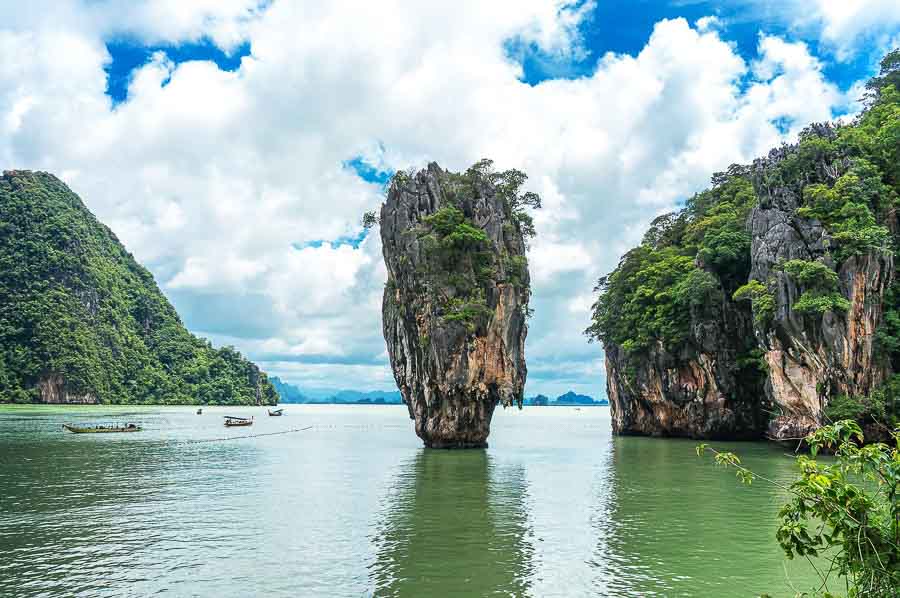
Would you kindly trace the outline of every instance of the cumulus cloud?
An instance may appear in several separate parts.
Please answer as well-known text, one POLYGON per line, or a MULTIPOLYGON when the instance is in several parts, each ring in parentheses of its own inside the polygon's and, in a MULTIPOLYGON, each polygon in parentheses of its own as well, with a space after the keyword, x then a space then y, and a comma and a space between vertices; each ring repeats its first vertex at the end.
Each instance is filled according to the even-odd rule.
POLYGON ((896 34, 900 21, 900 5, 894 0, 851 0, 847 1, 827 0, 815 0, 813 12, 806 18, 818 20, 822 26, 822 37, 837 47, 840 55, 846 56, 853 52, 853 47, 861 38, 865 41, 873 41, 885 50, 890 48, 888 44, 897 42, 896 34))
POLYGON ((312 242, 357 236, 360 215, 382 201, 381 186, 363 181, 344 162, 361 155, 379 169, 402 169, 431 160, 458 170, 485 156, 529 173, 531 189, 543 194, 545 208, 535 216, 539 234, 531 253, 535 309, 528 340, 529 392, 558 393, 570 388, 602 395, 602 356, 580 333, 588 325, 592 286, 642 234, 647 222, 704 186, 712 172, 748 160, 792 135, 807 121, 828 119, 846 100, 822 75, 822 66, 804 46, 768 36, 760 39, 760 60, 748 65, 709 22, 693 28, 683 19, 660 21, 638 55, 603 55, 590 76, 574 80, 549 80, 532 87, 520 81, 521 65, 507 53, 509 40, 524 39, 551 53, 578 55, 578 24, 589 16, 591 3, 535 0, 442 3, 244 2, 61 2, 56 12, 18 12, 0 31, 0 74, 0 163, 5 167, 48 169, 61 175, 155 275, 194 331, 234 344, 274 373, 308 386, 389 388, 392 384, 381 337, 380 300, 385 274, 378 235, 369 235, 360 245, 312 242), (107 40, 120 34, 173 43, 208 38, 226 50, 247 41, 252 51, 232 73, 200 60, 175 64, 162 52, 133 73, 127 100, 114 107, 106 95, 107 40))

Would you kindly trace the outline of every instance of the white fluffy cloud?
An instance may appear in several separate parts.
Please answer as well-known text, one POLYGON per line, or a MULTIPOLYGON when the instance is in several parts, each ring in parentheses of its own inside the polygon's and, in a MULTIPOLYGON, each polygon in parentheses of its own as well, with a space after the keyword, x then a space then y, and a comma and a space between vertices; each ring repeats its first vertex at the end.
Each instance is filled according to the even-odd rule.
POLYGON ((550 54, 576 56, 583 52, 576 25, 590 14, 590 3, 538 0, 507 2, 271 2, 70 2, 20 9, 5 5, 0 44, 0 167, 45 169, 58 173, 151 269, 194 331, 238 346, 274 373, 312 387, 390 387, 391 381, 381 336, 380 299, 385 273, 378 239, 370 236, 358 246, 327 242, 359 233, 359 215, 379 204, 382 192, 342 164, 361 154, 384 168, 400 169, 432 160, 458 170, 483 157, 529 172, 531 187, 543 195, 545 208, 536 218, 539 234, 532 251, 535 314, 528 341, 530 391, 552 393, 570 388, 602 394, 601 354, 583 338, 593 284, 642 233, 648 221, 705 185, 711 173, 764 152, 810 120, 826 120, 846 101, 805 46, 763 36, 759 61, 748 65, 708 22, 696 29, 682 19, 659 22, 639 55, 604 55, 589 78, 521 83, 521 66, 504 51, 510 40, 523 40, 550 54), (247 41, 252 50, 235 72, 222 71, 209 61, 175 64, 161 52, 134 73, 127 100, 114 108, 105 93, 106 40, 119 34, 172 43, 208 37, 227 51, 247 41))
POLYGON ((877 44, 883 50, 890 49, 889 44, 897 42, 900 23, 900 4, 895 0, 815 0, 811 3, 804 2, 797 9, 802 12, 801 20, 817 22, 822 28, 822 38, 835 46, 842 57, 852 54, 854 45, 862 39, 868 42, 877 44))

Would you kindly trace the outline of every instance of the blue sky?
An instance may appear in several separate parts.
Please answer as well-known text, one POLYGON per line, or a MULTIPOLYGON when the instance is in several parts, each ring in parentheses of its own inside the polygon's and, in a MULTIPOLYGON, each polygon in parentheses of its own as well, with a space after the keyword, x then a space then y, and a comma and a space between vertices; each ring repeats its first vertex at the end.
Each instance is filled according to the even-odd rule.
POLYGON ((64 0, 1 1, 0 46, 8 67, 0 70, 0 165, 55 171, 152 272, 191 330, 220 344, 231 343, 272 373, 303 388, 394 389, 381 331, 380 304, 385 275, 378 235, 361 230, 360 215, 379 206, 389 174, 433 161, 457 171, 485 157, 529 173, 528 188, 543 195, 544 208, 535 215, 538 234, 529 255, 535 311, 527 340, 528 394, 558 395, 570 389, 597 397, 604 394, 603 352, 584 338, 596 278, 612 269, 656 215, 675 209, 731 162, 747 162, 781 142, 790 142, 804 125, 858 110, 858 86, 874 72, 880 54, 900 43, 900 7, 895 0, 737 0, 732 2, 636 0, 515 0, 363 4, 352 0, 188 2, 64 0))
POLYGON ((802 42, 810 46, 815 54, 825 62, 825 72, 829 79, 845 90, 860 79, 871 75, 875 62, 880 55, 880 49, 874 46, 841 60, 835 60, 833 52, 821 44, 817 29, 809 26, 800 26, 791 20, 791 13, 773 3, 753 2, 744 0, 717 2, 702 0, 610 0, 599 2, 579 28, 588 55, 579 60, 557 60, 532 46, 523 50, 516 42, 511 43, 511 54, 523 61, 524 80, 532 84, 557 77, 576 77, 590 75, 598 59, 608 52, 636 55, 644 46, 656 23, 663 19, 684 18, 693 23, 705 17, 713 16, 721 21, 722 36, 736 45, 739 54, 747 61, 758 60, 758 45, 760 33, 776 35, 790 41, 802 42))

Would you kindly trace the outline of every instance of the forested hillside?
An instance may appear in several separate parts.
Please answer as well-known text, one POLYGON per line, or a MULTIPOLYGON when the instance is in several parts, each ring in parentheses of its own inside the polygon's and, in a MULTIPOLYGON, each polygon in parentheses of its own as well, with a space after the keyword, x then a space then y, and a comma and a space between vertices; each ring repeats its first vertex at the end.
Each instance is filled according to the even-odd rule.
POLYGON ((99 222, 68 187, 51 174, 26 171, 8 171, 0 179, 0 402, 220 404, 274 404, 278 397, 265 374, 231 347, 217 349, 188 332, 148 271, 137 263, 108 228, 99 222))

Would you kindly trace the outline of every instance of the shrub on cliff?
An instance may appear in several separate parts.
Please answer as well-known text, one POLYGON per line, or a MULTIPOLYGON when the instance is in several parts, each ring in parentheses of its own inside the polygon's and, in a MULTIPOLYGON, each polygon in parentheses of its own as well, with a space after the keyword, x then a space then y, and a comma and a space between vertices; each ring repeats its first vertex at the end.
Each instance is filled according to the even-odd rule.
POLYGON ((890 445, 878 443, 861 446, 864 441, 862 430, 855 421, 845 420, 819 429, 804 439, 812 454, 796 457, 800 476, 788 486, 761 476, 741 465, 740 458, 733 453, 717 451, 705 444, 697 445, 697 455, 712 451, 718 464, 734 468, 739 478, 748 485, 757 479, 777 486, 788 494, 789 500, 780 510, 776 539, 789 559, 800 557, 807 559, 820 577, 821 584, 808 595, 836 596, 833 592, 843 587, 851 597, 895 598, 900 587, 900 430, 895 431, 890 445), (834 462, 817 460, 817 453, 823 450, 834 451, 834 462))

